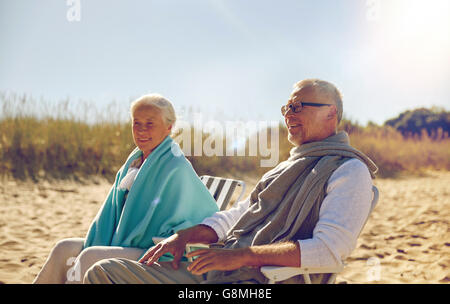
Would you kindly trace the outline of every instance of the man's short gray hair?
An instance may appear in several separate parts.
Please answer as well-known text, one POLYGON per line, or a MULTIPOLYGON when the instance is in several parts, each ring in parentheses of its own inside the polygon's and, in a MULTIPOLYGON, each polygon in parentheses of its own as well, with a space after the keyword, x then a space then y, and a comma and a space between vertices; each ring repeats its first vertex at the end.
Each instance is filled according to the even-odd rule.
POLYGON ((317 79, 306 79, 295 83, 294 88, 300 89, 310 87, 332 98, 335 103, 337 110, 337 123, 339 124, 342 118, 343 114, 343 108, 342 95, 340 91, 336 87, 336 86, 329 82, 323 80, 317 79))
POLYGON ((161 115, 167 126, 171 125, 174 126, 176 121, 176 117, 174 108, 171 102, 161 95, 159 94, 147 94, 149 95, 144 95, 139 98, 131 103, 130 110, 131 117, 133 118, 133 114, 135 110, 139 107, 144 106, 153 106, 161 110, 161 115))

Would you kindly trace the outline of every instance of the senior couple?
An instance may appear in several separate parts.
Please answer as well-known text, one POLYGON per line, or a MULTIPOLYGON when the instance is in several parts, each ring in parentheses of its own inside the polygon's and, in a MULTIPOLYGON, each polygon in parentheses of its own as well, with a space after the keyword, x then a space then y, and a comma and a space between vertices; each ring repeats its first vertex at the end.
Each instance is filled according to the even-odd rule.
MULTIPOLYGON (((130 155, 117 174, 115 181, 105 201, 91 225, 85 238, 62 239, 54 247, 34 283, 268 283, 259 269, 264 265, 303 267, 339 266, 355 247, 358 235, 369 214, 372 196, 372 179, 377 170, 376 165, 361 152, 350 146, 348 134, 336 131, 343 114, 342 94, 332 83, 317 79, 307 79, 296 83, 287 103, 280 108, 288 130, 288 140, 294 145, 289 158, 264 174, 248 197, 227 210, 219 212, 214 200, 184 156, 172 151, 178 147, 169 136, 176 120, 172 104, 160 95, 145 95, 131 104, 133 138, 137 147, 130 155), (223 248, 200 249, 185 254, 186 243, 212 243, 223 242, 223 248), (155 236, 166 238, 156 246, 151 239, 155 236), (195 257, 194 262, 186 262, 188 257, 195 257)), ((311 277, 314 283, 322 283, 328 279, 329 274, 318 274, 311 277)), ((302 279, 294 277, 284 283, 299 283, 302 279)))

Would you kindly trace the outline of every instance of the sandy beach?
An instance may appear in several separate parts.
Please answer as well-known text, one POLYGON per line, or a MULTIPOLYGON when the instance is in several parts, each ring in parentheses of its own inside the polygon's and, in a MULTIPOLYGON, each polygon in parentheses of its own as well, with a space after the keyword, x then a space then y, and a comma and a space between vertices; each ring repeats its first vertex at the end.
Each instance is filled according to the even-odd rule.
MULTIPOLYGON (((337 283, 450 283, 450 172, 430 172, 422 177, 407 177, 395 179, 376 179, 375 183, 380 191, 380 201, 372 214, 357 243, 357 247, 348 259, 346 268, 337 278, 337 283)), ((110 188, 110 183, 102 179, 92 179, 84 183, 70 181, 40 182, 23 182, 4 178, 0 184, 0 283, 31 283, 45 261, 50 250, 58 240, 68 237, 84 237, 90 223, 97 212, 110 188)), ((246 181, 248 193, 254 181, 246 181)))

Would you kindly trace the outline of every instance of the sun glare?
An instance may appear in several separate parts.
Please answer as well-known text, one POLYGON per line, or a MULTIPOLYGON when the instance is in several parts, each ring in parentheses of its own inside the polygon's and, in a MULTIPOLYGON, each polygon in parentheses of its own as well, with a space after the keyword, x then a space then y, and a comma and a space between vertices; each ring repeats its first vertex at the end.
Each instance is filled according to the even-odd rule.
POLYGON ((424 40, 429 42, 449 44, 450 34, 450 0, 433 0, 429 1, 421 0, 395 0, 393 1, 386 1, 386 5, 392 5, 391 10, 388 7, 386 24, 401 38, 404 39, 424 40))
POLYGON ((429 1, 421 0, 386 0, 380 2, 380 13, 375 23, 373 23, 374 35, 370 38, 375 45, 380 65, 386 67, 389 73, 384 73, 395 79, 402 79, 409 84, 423 84, 424 78, 431 82, 437 79, 447 78, 450 65, 450 0, 433 0, 429 1))

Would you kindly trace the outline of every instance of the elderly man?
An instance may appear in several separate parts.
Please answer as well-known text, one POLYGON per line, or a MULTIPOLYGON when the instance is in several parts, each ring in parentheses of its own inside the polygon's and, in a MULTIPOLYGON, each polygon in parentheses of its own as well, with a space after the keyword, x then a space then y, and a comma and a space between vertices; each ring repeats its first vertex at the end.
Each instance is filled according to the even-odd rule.
MULTIPOLYGON (((303 267, 336 266, 355 249, 358 234, 369 213, 372 193, 372 179, 378 167, 366 156, 350 146, 348 136, 345 132, 337 132, 337 127, 342 116, 342 105, 341 94, 331 83, 316 79, 308 79, 296 83, 288 101, 281 109, 289 134, 288 140, 296 146, 291 150, 289 159, 279 164, 263 176, 249 197, 229 210, 216 213, 198 225, 182 230, 150 249, 138 262, 124 259, 103 260, 91 267, 83 280, 88 283, 267 283, 266 279, 259 270, 261 266, 268 265, 303 267), (192 263, 180 262, 186 243, 214 243, 220 241, 225 242, 222 248, 202 249, 188 253, 187 257, 196 257, 192 263), (174 256, 173 262, 157 262, 162 255, 169 252, 174 256)), ((312 277, 313 282, 319 283, 327 280, 328 274, 319 274, 312 277)), ((300 278, 295 277, 288 282, 299 282, 300 278)))

